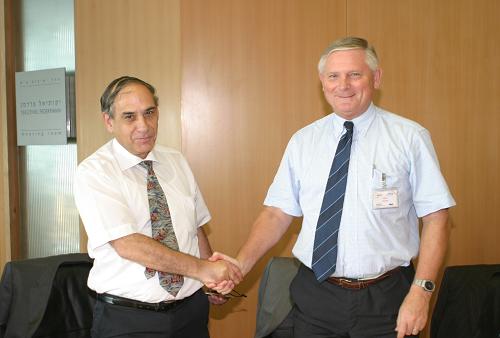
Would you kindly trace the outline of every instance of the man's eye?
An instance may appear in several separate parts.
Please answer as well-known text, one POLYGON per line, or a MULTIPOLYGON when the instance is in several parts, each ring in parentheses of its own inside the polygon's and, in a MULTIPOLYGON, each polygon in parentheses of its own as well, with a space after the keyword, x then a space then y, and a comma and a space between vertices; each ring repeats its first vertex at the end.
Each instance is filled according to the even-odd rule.
POLYGON ((152 108, 147 110, 143 113, 144 118, 145 117, 149 117, 148 118, 154 117, 155 113, 156 115, 157 110, 156 108, 152 108))
POLYGON ((133 116, 132 114, 126 114, 122 116, 124 117, 123 118, 126 120, 132 120, 133 116))
POLYGON ((357 78, 361 77, 361 73, 357 72, 352 72, 354 73, 350 73, 350 76, 353 78, 357 78))
POLYGON ((337 79, 338 78, 338 74, 331 74, 327 77, 330 79, 337 79))

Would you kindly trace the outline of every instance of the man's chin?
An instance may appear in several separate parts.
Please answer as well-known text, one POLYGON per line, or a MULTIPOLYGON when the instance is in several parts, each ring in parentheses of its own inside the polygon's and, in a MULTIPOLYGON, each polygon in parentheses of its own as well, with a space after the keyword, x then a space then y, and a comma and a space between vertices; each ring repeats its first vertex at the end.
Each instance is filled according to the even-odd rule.
POLYGON ((335 112, 345 114, 350 114, 353 110, 353 106, 349 104, 338 104, 333 107, 335 112))
POLYGON ((151 138, 145 138, 143 139, 136 139, 134 142, 135 147, 139 149, 143 149, 147 148, 152 149, 155 143, 155 139, 151 138))
POLYGON ((153 148, 154 145, 145 145, 143 146, 135 147, 134 151, 136 155, 142 158, 145 158, 153 148))
POLYGON ((351 110, 347 110, 341 109, 343 110, 334 110, 335 114, 347 120, 351 120, 361 115, 363 113, 356 111, 351 110))

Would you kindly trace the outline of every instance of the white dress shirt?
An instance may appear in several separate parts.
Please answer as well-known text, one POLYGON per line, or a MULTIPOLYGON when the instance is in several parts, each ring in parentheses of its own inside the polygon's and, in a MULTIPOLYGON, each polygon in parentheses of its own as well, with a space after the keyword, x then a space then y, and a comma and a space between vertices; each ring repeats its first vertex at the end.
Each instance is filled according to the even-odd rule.
MULTIPOLYGON (((371 278, 399 266, 407 266, 412 258, 418 255, 419 241, 418 218, 439 210, 453 206, 455 202, 440 171, 438 161, 428 131, 414 122, 383 110, 372 104, 364 114, 353 120, 354 129, 345 199, 338 238, 338 250, 336 272, 332 275, 353 278, 371 278), (373 209, 373 191, 383 187, 383 177, 387 189, 398 189, 399 208, 373 209)), ((277 207, 287 214, 298 217, 303 216, 302 227, 292 253, 306 266, 311 267, 315 231, 327 180, 337 145, 344 130, 343 125, 345 120, 333 113, 305 127, 293 135, 288 145, 278 171, 265 199, 264 205, 277 207)))
MULTIPOLYGON (((112 140, 103 146, 78 166, 74 186, 75 201, 88 236, 88 254, 95 260, 89 276, 88 286, 98 293, 107 293, 146 302, 160 302, 174 298, 160 286, 157 273, 153 278, 147 279, 144 274, 144 266, 126 259, 121 258, 108 242, 135 233, 143 234, 151 237, 151 224, 146 184, 147 170, 138 165, 143 159, 131 154, 116 141, 112 140)), ((171 214, 173 227, 178 241, 180 251, 197 257, 200 257, 197 233, 198 227, 210 221, 210 215, 191 171, 184 157, 178 151, 156 145, 145 160, 153 160, 153 168, 166 196, 171 214)), ((175 299, 182 299, 192 294, 202 286, 199 281, 185 277, 183 286, 175 299)))

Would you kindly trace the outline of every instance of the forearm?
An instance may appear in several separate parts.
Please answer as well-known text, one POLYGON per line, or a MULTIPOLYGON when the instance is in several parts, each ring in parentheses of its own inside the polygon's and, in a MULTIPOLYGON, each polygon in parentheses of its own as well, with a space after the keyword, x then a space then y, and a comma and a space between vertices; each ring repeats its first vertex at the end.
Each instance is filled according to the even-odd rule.
MULTIPOLYGON (((440 268, 443 262, 446 250, 448 240, 449 232, 447 221, 448 213, 447 209, 443 209, 423 217, 423 225, 418 263, 415 275, 415 279, 425 279, 435 281, 440 268)), ((416 334, 422 330, 426 325, 432 293, 425 290, 422 287, 412 284, 409 292, 406 296, 399 310, 396 329, 398 333, 397 337, 401 338, 406 335, 416 334)))
MULTIPOLYGON (((214 283, 218 283, 224 280, 231 280, 237 285, 242 279, 241 273, 232 269, 229 263, 220 261, 216 262, 212 262, 202 259, 171 249, 151 238, 140 234, 132 234, 113 241, 110 243, 121 257, 135 262, 158 271, 162 271, 181 275, 199 280, 206 285, 214 283)), ((203 255, 207 255, 209 250, 211 250, 205 235, 203 231, 201 239, 203 255)))
POLYGON ((425 279, 436 280, 439 270, 443 263, 446 251, 449 236, 448 215, 448 209, 443 209, 423 217, 423 224, 418 262, 415 277, 418 279, 425 279))
POLYGON ((135 233, 115 240, 110 243, 121 257, 135 262, 158 271, 168 272, 199 279, 198 271, 200 270, 200 260, 193 256, 182 253, 171 249, 151 238, 141 234, 135 233))
POLYGON ((292 216, 286 214, 278 208, 270 207, 266 207, 260 214, 252 226, 249 236, 247 240, 240 250, 237 256, 237 259, 240 263, 243 275, 246 275, 260 258, 279 241, 289 226, 293 218, 292 216))

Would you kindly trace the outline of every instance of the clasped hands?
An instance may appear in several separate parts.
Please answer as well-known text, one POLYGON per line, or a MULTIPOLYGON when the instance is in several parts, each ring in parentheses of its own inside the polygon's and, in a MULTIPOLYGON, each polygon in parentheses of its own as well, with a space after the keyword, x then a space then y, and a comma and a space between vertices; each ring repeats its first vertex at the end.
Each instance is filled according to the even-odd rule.
POLYGON ((243 275, 240 262, 237 260, 221 253, 216 252, 207 260, 203 269, 201 281, 205 284, 206 287, 215 291, 223 295, 230 293, 234 288, 237 285, 243 280, 243 275))

